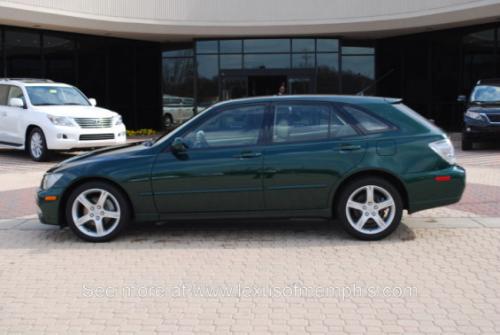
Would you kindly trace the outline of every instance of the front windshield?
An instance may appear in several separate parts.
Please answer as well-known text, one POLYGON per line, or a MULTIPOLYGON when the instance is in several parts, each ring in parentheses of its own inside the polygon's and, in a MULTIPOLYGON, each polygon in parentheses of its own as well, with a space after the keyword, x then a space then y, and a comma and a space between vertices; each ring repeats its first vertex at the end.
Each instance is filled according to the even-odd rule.
POLYGON ((61 86, 27 86, 26 89, 30 100, 33 106, 39 106, 64 105, 74 105, 89 106, 90 104, 86 97, 77 89, 73 87, 61 86))
POLYGON ((500 102, 500 87, 496 86, 479 85, 475 87, 471 95, 471 102, 500 102))

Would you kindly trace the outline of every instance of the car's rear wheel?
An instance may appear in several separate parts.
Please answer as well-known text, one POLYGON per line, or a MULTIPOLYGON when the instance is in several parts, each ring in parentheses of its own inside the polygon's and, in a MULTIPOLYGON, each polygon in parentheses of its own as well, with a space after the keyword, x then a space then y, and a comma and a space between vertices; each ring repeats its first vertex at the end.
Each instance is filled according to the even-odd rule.
POLYGON ((337 217, 345 230, 354 237, 365 240, 379 240, 389 235, 397 228, 401 221, 403 208, 401 196, 397 188, 391 183, 379 177, 365 177, 358 180, 352 181, 342 189, 337 206, 337 217))
POLYGON ((26 148, 31 158, 35 161, 40 162, 48 160, 49 156, 49 151, 47 147, 46 140, 43 132, 40 128, 36 127, 31 130, 31 131, 26 142, 27 145, 26 148))
POLYGON ((462 135, 462 139, 461 146, 463 151, 473 150, 473 142, 472 140, 468 138, 468 137, 465 133, 462 135))
POLYGON ((78 236, 84 240, 92 242, 103 242, 108 241, 116 237, 128 223, 130 219, 130 208, 127 200, 121 191, 112 185, 104 182, 96 182, 86 183, 76 188, 70 195, 66 204, 66 218, 68 225, 75 233, 78 236))

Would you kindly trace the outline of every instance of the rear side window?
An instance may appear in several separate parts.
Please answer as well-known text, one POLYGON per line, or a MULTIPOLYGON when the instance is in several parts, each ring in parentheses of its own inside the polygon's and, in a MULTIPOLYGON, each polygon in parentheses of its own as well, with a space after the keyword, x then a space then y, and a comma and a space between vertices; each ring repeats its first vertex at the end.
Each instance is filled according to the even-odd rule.
POLYGON ((325 104, 309 104, 291 103, 289 104, 279 104, 275 106, 274 120, 273 125, 273 143, 282 143, 311 141, 324 140, 329 138, 356 135, 356 131, 347 122, 334 112, 330 106, 325 104))
POLYGON ((361 128, 367 132, 372 133, 383 132, 391 130, 391 126, 379 119, 371 115, 365 111, 361 109, 354 106, 347 105, 342 106, 343 110, 353 118, 354 118, 356 122, 361 128))
POLYGON ((9 86, 7 85, 0 85, 0 105, 7 105, 7 99, 9 90, 9 86))

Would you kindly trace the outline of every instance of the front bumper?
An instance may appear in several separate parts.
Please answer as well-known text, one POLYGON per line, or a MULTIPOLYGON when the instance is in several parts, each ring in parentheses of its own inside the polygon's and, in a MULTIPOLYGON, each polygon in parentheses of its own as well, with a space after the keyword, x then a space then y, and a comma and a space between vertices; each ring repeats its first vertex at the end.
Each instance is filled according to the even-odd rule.
POLYGON ((457 165, 455 165, 448 168, 429 172, 422 174, 407 176, 405 180, 407 186, 409 207, 408 209, 409 213, 412 213, 423 210, 453 204, 459 202, 465 189, 466 183, 466 170, 457 165), (437 178, 449 177, 449 180, 442 181, 438 181, 437 178))
POLYGON ((60 216, 60 210, 61 198, 63 194, 63 190, 56 188, 52 188, 47 190, 38 189, 36 197, 36 201, 38 208, 38 217, 41 223, 53 225, 58 225, 62 224, 60 216), (46 200, 47 197, 56 197, 57 200, 46 200))
POLYGON ((45 134, 48 150, 69 150, 83 148, 90 148, 101 147, 125 144, 127 139, 126 134, 126 129, 124 125, 120 125, 111 128, 89 129, 85 129, 77 127, 51 127, 51 129, 45 131, 45 134), (98 139, 104 135, 111 137, 112 134, 113 139, 98 139))
POLYGON ((470 140, 477 139, 500 139, 500 124, 486 124, 481 126, 477 125, 466 124, 463 132, 463 136, 470 140))

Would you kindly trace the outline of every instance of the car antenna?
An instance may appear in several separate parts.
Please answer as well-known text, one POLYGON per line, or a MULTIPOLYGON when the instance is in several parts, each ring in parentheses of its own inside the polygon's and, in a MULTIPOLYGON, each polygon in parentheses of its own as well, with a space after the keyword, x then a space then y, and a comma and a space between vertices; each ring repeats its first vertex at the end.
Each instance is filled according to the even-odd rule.
POLYGON ((394 72, 394 68, 390 69, 390 70, 380 77, 375 81, 357 93, 355 94, 358 96, 364 96, 365 92, 367 91, 376 85, 381 81, 390 75, 394 72))

